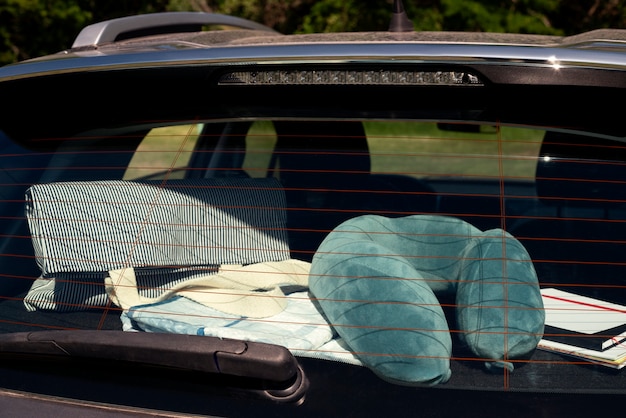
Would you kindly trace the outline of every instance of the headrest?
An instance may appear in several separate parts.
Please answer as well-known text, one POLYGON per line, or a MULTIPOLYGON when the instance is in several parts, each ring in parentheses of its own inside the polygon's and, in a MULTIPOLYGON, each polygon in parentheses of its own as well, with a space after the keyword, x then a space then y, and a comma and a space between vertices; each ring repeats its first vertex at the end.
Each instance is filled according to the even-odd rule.
POLYGON ((276 179, 207 179, 170 181, 165 185, 158 182, 107 181, 54 183, 34 185, 26 193, 26 211, 34 245, 36 258, 44 276, 64 272, 106 271, 123 267, 220 265, 225 264, 244 264, 285 259, 289 256, 285 229, 284 194, 276 179))
POLYGON ((620 205, 626 203, 626 143, 588 136, 577 135, 554 132, 547 132, 542 145, 536 171, 536 184, 538 197, 546 203, 559 205, 601 207, 620 205))
POLYGON ((277 135, 276 153, 278 158, 278 164, 281 174, 281 180, 297 177, 311 177, 320 182, 337 180, 337 172, 346 175, 365 175, 370 173, 370 160, 369 151, 364 129, 360 122, 340 121, 330 121, 326 122, 274 122, 277 135))

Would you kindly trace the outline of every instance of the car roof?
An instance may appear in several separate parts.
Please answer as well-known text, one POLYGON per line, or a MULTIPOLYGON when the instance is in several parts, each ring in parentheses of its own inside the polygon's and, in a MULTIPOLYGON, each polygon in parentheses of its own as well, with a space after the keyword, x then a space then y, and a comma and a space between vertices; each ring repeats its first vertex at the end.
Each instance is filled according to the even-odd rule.
MULTIPOLYGON (((357 32, 329 33, 283 36, 271 28, 255 22, 236 17, 212 13, 182 12, 168 12, 132 16, 108 20, 87 26, 79 33, 71 48, 96 47, 123 39, 142 38, 145 34, 156 33, 170 33, 165 39, 172 38, 184 41, 185 37, 175 32, 186 29, 196 32, 199 27, 210 25, 228 26, 257 32, 239 33, 231 38, 231 42, 250 45, 292 43, 361 42, 430 42, 531 45, 574 45, 582 43, 588 46, 592 43, 626 43, 626 30, 601 29, 569 37, 541 35, 501 33, 467 32, 418 32, 410 30, 379 32, 357 32)), ((224 36, 199 37, 193 34, 194 41, 201 45, 208 46, 224 42, 224 36)), ((159 38, 149 40, 148 43, 159 43, 159 38)))
MULTIPOLYGON (((432 43, 535 46, 600 48, 609 46, 626 49, 626 29, 599 29, 572 36, 564 36, 529 34, 482 32, 434 31, 394 32, 383 31, 298 34, 286 35, 261 31, 254 31, 248 30, 225 34, 214 31, 210 31, 188 34, 183 33, 149 37, 110 43, 100 44, 99 48, 116 45, 136 46, 145 45, 158 45, 159 43, 175 41, 196 43, 198 47, 207 47, 221 44, 242 45, 316 44, 331 43, 361 43, 365 42, 394 43, 400 42, 411 43, 432 43)), ((94 47, 99 45, 82 45, 85 47, 94 47)))
POLYGON ((174 61, 181 63, 197 60, 216 60, 223 61, 283 59, 338 59, 421 58, 431 60, 443 57, 518 61, 542 61, 555 56, 564 64, 569 63, 626 68, 626 29, 601 29, 573 36, 560 36, 502 33, 466 32, 422 32, 416 31, 394 32, 390 31, 301 34, 284 35, 255 22, 218 14, 195 12, 167 12, 125 17, 101 22, 85 27, 76 38, 72 47, 53 54, 0 68, 0 81, 44 73, 72 71, 93 66, 129 66, 156 65, 174 61), (236 30, 200 31, 207 26, 231 27, 236 30))

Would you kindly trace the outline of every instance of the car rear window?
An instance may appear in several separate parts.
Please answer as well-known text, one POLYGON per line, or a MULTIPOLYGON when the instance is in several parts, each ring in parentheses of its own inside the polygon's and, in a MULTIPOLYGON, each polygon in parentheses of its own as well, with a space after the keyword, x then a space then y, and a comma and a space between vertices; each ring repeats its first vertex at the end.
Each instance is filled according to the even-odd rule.
POLYGON ((2 170, 0 258, 0 331, 9 332, 48 329, 122 329, 127 331, 188 333, 242 338, 284 345, 300 358, 365 368, 389 384, 505 390, 584 390, 621 391, 626 381, 620 370, 626 359, 626 299, 623 282, 626 221, 625 175, 626 149, 620 138, 563 128, 467 120, 355 118, 336 119, 249 117, 143 123, 102 134, 56 139, 54 148, 20 145, 3 136, 5 158, 13 162, 2 170), (230 291, 247 300, 278 300, 276 306, 236 304, 222 296, 230 291), (200 289, 185 286, 195 280, 200 289))

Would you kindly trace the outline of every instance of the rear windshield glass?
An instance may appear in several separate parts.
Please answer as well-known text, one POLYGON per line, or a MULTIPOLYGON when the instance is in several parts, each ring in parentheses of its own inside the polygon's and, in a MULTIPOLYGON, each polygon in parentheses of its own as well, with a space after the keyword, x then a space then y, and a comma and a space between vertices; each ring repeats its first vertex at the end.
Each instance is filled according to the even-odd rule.
POLYGON ((490 124, 466 121, 356 119, 338 120, 250 118, 149 124, 55 141, 55 147, 22 146, 1 135, 3 160, 0 200, 0 331, 4 333, 50 329, 105 329, 218 336, 284 345, 299 358, 366 369, 390 385, 418 385, 505 390, 580 390, 623 391, 626 376, 618 370, 626 364, 626 296, 623 283, 626 228, 626 147, 616 138, 542 126, 490 124))

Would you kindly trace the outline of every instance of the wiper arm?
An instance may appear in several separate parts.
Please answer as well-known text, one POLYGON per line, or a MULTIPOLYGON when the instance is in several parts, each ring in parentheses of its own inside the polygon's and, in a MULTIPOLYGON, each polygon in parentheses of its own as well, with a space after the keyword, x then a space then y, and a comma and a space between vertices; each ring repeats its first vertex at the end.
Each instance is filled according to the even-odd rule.
POLYGON ((308 382, 295 358, 286 348, 275 345, 203 336, 114 331, 98 331, 86 330, 64 331, 47 331, 23 332, 0 335, 0 357, 9 354, 70 359, 109 360, 188 371, 209 373, 213 376, 223 376, 230 382, 235 378, 263 382, 263 386, 270 388, 267 395, 274 400, 287 402, 301 400, 308 386, 308 382))

